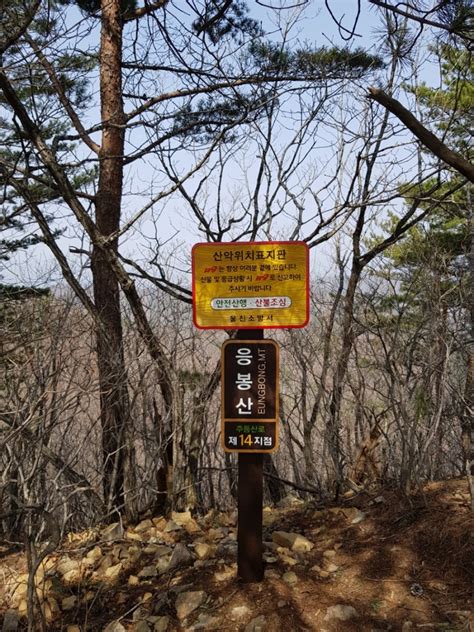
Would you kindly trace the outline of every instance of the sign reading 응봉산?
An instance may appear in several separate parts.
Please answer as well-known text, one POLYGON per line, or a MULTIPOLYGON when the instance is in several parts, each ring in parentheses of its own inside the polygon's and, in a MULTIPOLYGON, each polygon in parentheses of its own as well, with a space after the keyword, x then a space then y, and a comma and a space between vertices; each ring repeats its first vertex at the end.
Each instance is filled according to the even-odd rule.
POLYGON ((193 314, 195 326, 204 329, 240 329, 305 327, 309 318, 309 251, 306 242, 278 242, 201 243, 194 246, 192 252, 193 286, 193 314))
POLYGON ((279 352, 277 342, 266 340, 230 340, 223 343, 221 365, 221 397, 222 439, 224 450, 228 452, 253 452, 270 453, 278 448, 278 390, 279 352))

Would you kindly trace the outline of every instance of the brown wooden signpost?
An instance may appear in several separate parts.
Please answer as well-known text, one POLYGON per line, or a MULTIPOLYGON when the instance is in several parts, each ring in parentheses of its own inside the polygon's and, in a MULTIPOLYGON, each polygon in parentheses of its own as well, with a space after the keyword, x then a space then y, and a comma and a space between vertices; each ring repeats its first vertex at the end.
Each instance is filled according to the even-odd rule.
POLYGON ((263 506, 263 454, 274 452, 278 446, 279 364, 279 350, 276 342, 263 339, 264 328, 280 328, 305 327, 309 318, 309 258, 307 245, 302 242, 234 242, 195 244, 192 255, 193 281, 193 317, 196 327, 204 329, 237 329, 236 338, 223 343, 221 360, 221 434, 224 451, 238 453, 238 577, 245 582, 260 582, 263 578, 262 510, 263 506))
POLYGON ((225 452, 235 452, 271 453, 278 448, 278 397, 279 351, 277 343, 271 340, 228 340, 222 347, 221 373, 222 395, 221 417, 222 421, 222 441, 225 452))

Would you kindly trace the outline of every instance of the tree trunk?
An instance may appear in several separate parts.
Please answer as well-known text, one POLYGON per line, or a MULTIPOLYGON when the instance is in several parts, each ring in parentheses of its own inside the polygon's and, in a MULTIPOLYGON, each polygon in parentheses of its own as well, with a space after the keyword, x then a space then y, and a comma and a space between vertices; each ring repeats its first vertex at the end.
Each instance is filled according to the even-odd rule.
MULTIPOLYGON (((132 455, 132 446, 129 442, 128 429, 130 418, 130 412, 123 344, 119 286, 117 279, 101 246, 94 242, 91 259, 95 305, 104 326, 97 331, 97 351, 100 392, 100 410, 104 467, 104 494, 108 513, 114 508, 123 506, 130 519, 136 512, 130 497, 132 483, 129 479, 133 478, 132 455)), ((102 13, 100 59, 100 80, 101 118, 104 126, 100 153, 99 180, 95 206, 97 230, 103 238, 109 237, 119 230, 120 224, 123 171, 123 158, 124 138, 122 125, 124 121, 121 78, 122 28, 119 0, 102 0, 102 13)), ((114 238, 109 246, 115 252, 118 248, 118 239, 114 238)))
POLYGON ((342 337, 342 345, 333 380, 333 386, 329 406, 329 414, 327 426, 327 436, 329 452, 333 463, 335 480, 334 479, 336 496, 338 497, 344 477, 345 458, 342 449, 340 431, 340 415, 344 382, 355 337, 353 328, 354 324, 353 318, 355 294, 362 269, 360 265, 354 257, 353 264, 344 301, 343 312, 342 337))
POLYGON ((468 357, 466 371, 465 396, 465 403, 462 424, 462 437, 464 453, 465 469, 469 488, 471 505, 471 510, 474 511, 474 343, 472 342, 474 334, 474 220, 472 208, 471 191, 471 187, 468 187, 467 199, 468 205, 468 216, 470 239, 470 249, 468 257, 469 264, 468 291, 468 299, 467 304, 469 316, 469 342, 467 346, 468 357))

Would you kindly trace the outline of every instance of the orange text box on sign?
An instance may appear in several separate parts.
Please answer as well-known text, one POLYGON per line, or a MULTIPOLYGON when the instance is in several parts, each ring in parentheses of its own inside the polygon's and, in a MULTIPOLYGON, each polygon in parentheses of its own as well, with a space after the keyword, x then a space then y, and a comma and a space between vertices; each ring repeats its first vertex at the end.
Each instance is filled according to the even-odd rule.
POLYGON ((305 327, 309 318, 309 251, 306 242, 271 242, 202 243, 194 245, 192 253, 193 281, 193 314, 195 326, 204 329, 240 329, 305 327))

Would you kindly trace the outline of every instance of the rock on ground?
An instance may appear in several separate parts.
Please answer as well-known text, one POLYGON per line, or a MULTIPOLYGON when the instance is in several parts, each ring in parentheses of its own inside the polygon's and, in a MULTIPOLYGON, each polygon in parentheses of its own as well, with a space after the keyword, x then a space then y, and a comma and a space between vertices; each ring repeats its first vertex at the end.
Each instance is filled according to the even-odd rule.
POLYGON ((337 619, 343 621, 345 621, 358 616, 358 614, 355 608, 349 605, 339 604, 329 607, 326 612, 325 620, 337 619))
POLYGON ((249 622, 249 623, 245 628, 245 632, 267 632, 267 622, 264 616, 262 615, 249 622))
POLYGON ((177 615, 180 620, 184 619, 201 605, 207 597, 207 594, 203 591, 188 591, 179 594, 176 600, 176 607, 177 615))
POLYGON ((296 533, 289 533, 282 531, 275 531, 272 536, 274 542, 293 551, 298 552, 310 552, 314 545, 306 538, 300 534, 296 533))

